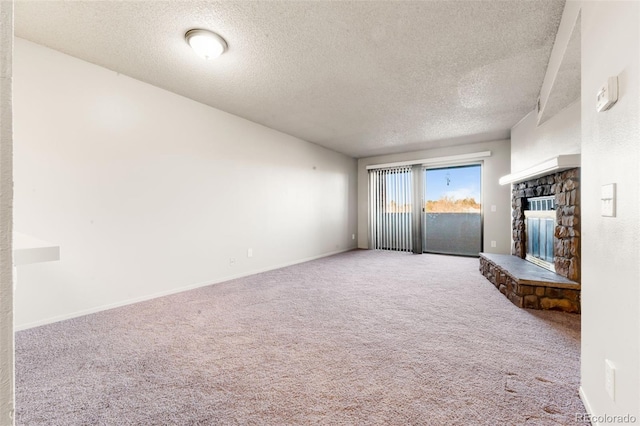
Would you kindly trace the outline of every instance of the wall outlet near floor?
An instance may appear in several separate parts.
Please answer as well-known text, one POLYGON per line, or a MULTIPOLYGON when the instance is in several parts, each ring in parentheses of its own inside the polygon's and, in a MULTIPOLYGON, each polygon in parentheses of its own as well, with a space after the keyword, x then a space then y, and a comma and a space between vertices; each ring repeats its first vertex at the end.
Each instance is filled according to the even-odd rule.
POLYGON ((495 240, 492 240, 490 243, 492 248, 496 248, 497 244, 495 240))
POLYGON ((615 401, 615 368, 613 364, 610 360, 606 359, 605 362, 605 389, 610 398, 615 401))
POLYGON ((234 258, 230 258, 229 260, 229 264, 230 266, 234 266, 236 262, 236 259, 234 258))
POLYGON ((355 240, 355 234, 352 234, 352 240, 355 240))
POLYGON ((250 258, 253 256, 253 252, 252 248, 249 248, 247 251, 247 257, 250 258))

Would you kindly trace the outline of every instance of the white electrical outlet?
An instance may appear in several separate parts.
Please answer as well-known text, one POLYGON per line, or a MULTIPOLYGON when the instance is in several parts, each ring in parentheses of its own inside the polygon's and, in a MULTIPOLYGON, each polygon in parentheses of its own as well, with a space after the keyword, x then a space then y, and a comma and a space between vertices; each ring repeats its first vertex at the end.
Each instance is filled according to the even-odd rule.
POLYGON ((615 368, 613 364, 610 360, 605 360, 605 389, 610 398, 615 401, 615 368))
POLYGON ((496 241, 492 240, 491 242, 491 246, 492 248, 496 248, 497 244, 496 241))
POLYGON ((491 205, 490 209, 492 213, 493 212, 496 212, 497 210, 497 209, 496 205, 491 205))
POLYGON ((355 234, 352 234, 352 240, 355 240, 355 234))
POLYGON ((230 266, 234 266, 236 262, 236 259, 234 258, 230 258, 229 260, 229 264, 230 266))
POLYGON ((253 252, 252 248, 249 248, 247 251, 247 257, 250 258, 253 256, 253 252))

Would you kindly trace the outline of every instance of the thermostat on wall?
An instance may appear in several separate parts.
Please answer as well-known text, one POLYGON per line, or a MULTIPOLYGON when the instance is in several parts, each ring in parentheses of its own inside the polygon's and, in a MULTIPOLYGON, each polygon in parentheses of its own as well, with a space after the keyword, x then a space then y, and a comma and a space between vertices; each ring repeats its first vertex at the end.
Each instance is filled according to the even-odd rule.
POLYGON ((597 93, 597 97, 596 108, 598 112, 606 111, 614 104, 615 104, 618 98, 618 81, 617 77, 609 77, 606 83, 601 87, 597 93))

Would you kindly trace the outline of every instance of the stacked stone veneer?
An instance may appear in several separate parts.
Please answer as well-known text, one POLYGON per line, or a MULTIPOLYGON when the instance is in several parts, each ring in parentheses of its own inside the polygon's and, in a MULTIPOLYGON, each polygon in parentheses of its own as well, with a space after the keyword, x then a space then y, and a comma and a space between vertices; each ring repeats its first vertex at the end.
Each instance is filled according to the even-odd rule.
POLYGON ((513 220, 512 219, 513 241, 512 254, 524 259, 526 255, 525 219, 524 212, 527 208, 527 198, 555 195, 556 211, 556 224, 554 240, 554 252, 556 273, 573 281, 580 282, 580 170, 576 168, 513 185, 512 198, 513 220))
POLYGON ((480 256, 480 272, 500 290, 510 300, 519 307, 535 309, 549 309, 580 313, 580 170, 576 168, 512 185, 512 208, 513 212, 512 225, 513 239, 512 254, 523 259, 526 257, 525 211, 528 207, 527 198, 546 196, 554 196, 556 205, 556 225, 554 239, 554 253, 556 274, 575 282, 573 285, 563 285, 551 283, 537 284, 521 284, 519 279, 498 263, 480 256))
POLYGON ((492 261, 481 255, 480 260, 480 272, 504 294, 512 303, 521 308, 544 310, 556 310, 573 313, 580 313, 580 284, 543 283, 522 283, 520 279, 498 263, 492 261))

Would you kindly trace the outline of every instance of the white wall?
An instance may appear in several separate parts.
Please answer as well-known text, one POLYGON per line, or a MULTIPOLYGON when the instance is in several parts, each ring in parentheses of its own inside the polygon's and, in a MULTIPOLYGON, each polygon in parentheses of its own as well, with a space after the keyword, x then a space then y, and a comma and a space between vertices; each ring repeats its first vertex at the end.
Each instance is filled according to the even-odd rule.
POLYGON ((24 266, 19 268, 15 310, 16 326, 22 328, 255 272, 355 247, 351 235, 356 232, 356 160, 309 143, 21 39, 16 39, 14 112, 15 116, 15 230, 61 245, 61 261, 24 266), (253 258, 247 258, 247 249, 253 248, 253 258))
POLYGON ((13 146, 12 115, 12 69, 13 47, 13 1, 0 1, 0 425, 12 425, 14 421, 14 348, 13 317, 13 279, 12 256, 12 206, 13 202, 12 155, 13 146))
POLYGON ((581 177, 582 223, 582 393, 594 416, 634 414, 640 422, 640 218, 640 89, 639 85, 640 73, 639 61, 640 51, 640 2, 595 2, 585 1, 582 6, 582 169, 581 177), (620 100, 608 112, 596 113, 595 99, 598 89, 608 77, 617 75, 619 79, 620 100), (601 217, 600 212, 601 185, 617 183, 617 216, 613 218, 601 217), (616 368, 615 402, 605 393, 605 359, 611 360, 616 368))
POLYGON ((537 115, 535 111, 530 112, 516 125, 511 129, 511 172, 515 173, 521 171, 559 155, 576 154, 581 153, 581 102, 577 101, 561 111, 537 127, 537 115))
POLYGON ((486 151, 492 151, 491 157, 484 158, 483 177, 483 182, 484 246, 484 252, 510 254, 511 228, 511 193, 510 186, 499 186, 498 181, 499 177, 510 173, 510 148, 508 140, 502 140, 427 150, 398 154, 363 158, 358 160, 358 248, 368 248, 368 182, 366 166, 370 165, 441 157, 486 151), (490 240, 496 241, 496 248, 491 248, 490 240), (496 212, 491 211, 491 205, 496 205, 496 212))

